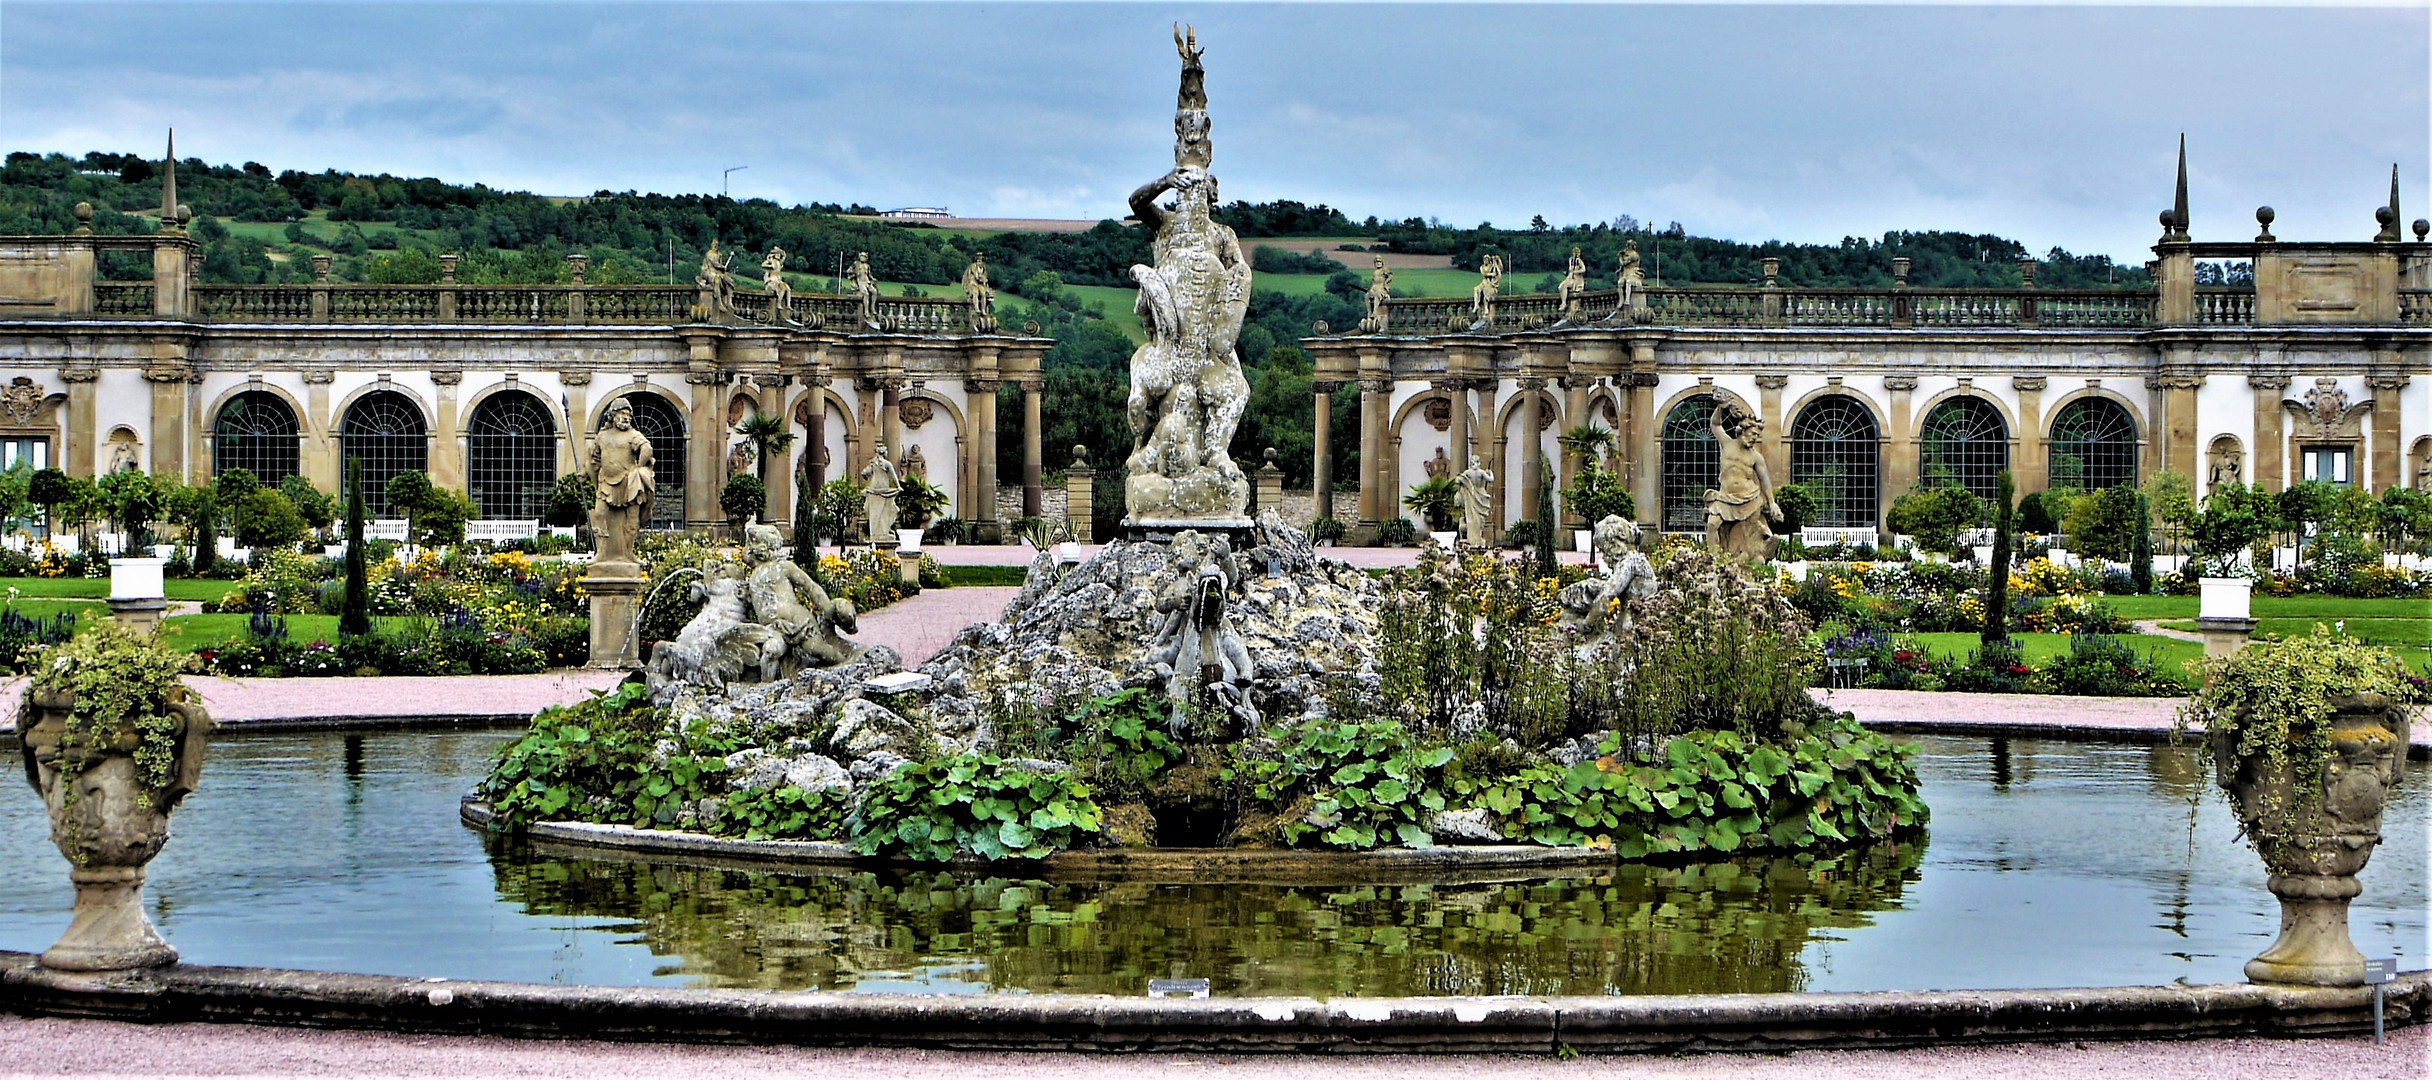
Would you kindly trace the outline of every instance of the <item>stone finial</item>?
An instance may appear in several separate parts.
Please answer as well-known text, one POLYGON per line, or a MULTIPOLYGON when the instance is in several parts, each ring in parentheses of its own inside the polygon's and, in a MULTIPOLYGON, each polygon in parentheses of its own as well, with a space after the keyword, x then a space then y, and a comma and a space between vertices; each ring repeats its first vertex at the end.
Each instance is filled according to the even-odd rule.
POLYGON ((577 253, 567 255, 571 282, 572 285, 581 286, 586 284, 587 265, 589 260, 587 254, 577 253))
POLYGON ((440 285, 456 285, 456 276, 459 256, 455 254, 443 254, 438 257, 441 267, 441 274, 440 285))
POLYGON ((91 222, 94 215, 94 208, 90 202, 80 201, 73 206, 73 214, 78 223, 72 235, 83 236, 92 235, 91 222))
POLYGON ((309 257, 313 270, 313 278, 314 284, 325 285, 329 283, 332 263, 332 257, 325 254, 316 254, 309 257))
POLYGON ((2418 218, 2412 224, 2412 231, 2418 243, 2426 242, 2428 234, 2432 234, 2432 220, 2418 218))
POLYGON ((1262 471, 1279 471, 1276 448, 1269 446, 1264 449, 1262 471))
POLYGON ((1766 257, 1761 260, 1761 269, 1764 287, 1771 288, 1776 287, 1777 279, 1780 269, 1780 259, 1775 257, 1766 257))
POLYGON ((2180 139, 2176 181, 2170 226, 2166 239, 2184 242, 2189 241, 2189 208, 2186 143, 2183 132, 2180 139))
POLYGON ((1072 448, 1072 468, 1089 468, 1088 455, 1088 447, 1084 444, 1075 444, 1072 448))
POLYGON ((1912 260, 1905 256, 1896 256, 1892 260, 1895 282, 1895 287, 1905 288, 1908 284, 1908 278, 1912 260))
POLYGON ((2031 257, 2025 257, 2017 261, 2023 288, 2035 288, 2039 261, 2031 257))
POLYGON ((2257 208, 2254 215, 2261 229, 2255 239, 2256 243, 2270 243, 2276 240, 2270 230, 2271 225, 2276 219, 2276 212, 2272 207, 2265 205, 2257 208))
POLYGON ((2399 240, 2398 215, 2385 205, 2375 211, 2375 218, 2379 228, 2375 237, 2376 242, 2395 242, 2399 240))

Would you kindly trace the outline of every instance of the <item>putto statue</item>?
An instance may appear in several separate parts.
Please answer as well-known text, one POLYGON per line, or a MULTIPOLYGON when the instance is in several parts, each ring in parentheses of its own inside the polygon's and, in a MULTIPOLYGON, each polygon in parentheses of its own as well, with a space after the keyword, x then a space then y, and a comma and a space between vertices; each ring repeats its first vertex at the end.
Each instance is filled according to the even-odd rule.
POLYGON ((975 254, 962 278, 971 330, 979 334, 994 334, 998 328, 994 312, 994 294, 983 255, 975 254))
POLYGON ((627 399, 620 398, 610 406, 588 452, 584 474, 596 485, 595 503, 590 515, 596 546, 595 566, 635 567, 634 543, 648 517, 655 488, 652 445, 647 437, 633 428, 633 407, 627 399))
POLYGON ((1657 579, 1650 560, 1638 548, 1642 532, 1636 524, 1618 515, 1608 515, 1593 526, 1593 545, 1604 576, 1588 578, 1565 587, 1557 599, 1564 611, 1561 622, 1577 632, 1584 642, 1595 643, 1611 639, 1616 633, 1630 629, 1635 621, 1627 603, 1630 598, 1651 598, 1657 593, 1657 579))
POLYGON ((860 475, 864 485, 865 513, 867 517, 869 538, 873 544, 896 540, 897 500, 901 493, 901 482, 897 467, 889 457, 887 447, 881 442, 875 447, 873 456, 860 475))
POLYGON ((1134 265, 1130 272, 1140 287, 1136 307, 1150 338, 1132 355, 1127 416, 1134 437, 1126 486, 1127 525, 1140 528, 1246 527, 1249 481, 1226 452, 1250 394, 1234 347, 1248 307, 1252 271, 1233 231, 1211 219, 1219 188, 1208 167, 1212 156, 1203 69, 1195 37, 1177 28, 1175 42, 1183 64, 1175 121, 1174 169, 1130 195, 1132 213, 1153 231, 1154 266, 1134 265), (1169 192, 1176 198, 1161 206, 1157 200, 1169 192))
POLYGON ((1575 246, 1570 253, 1565 276, 1560 281, 1558 291, 1561 320, 1564 324, 1575 323, 1581 320, 1583 313, 1581 298, 1586 289, 1586 264, 1580 247, 1575 246))
POLYGON ((858 252, 849 270, 849 287, 857 302, 857 320, 860 326, 871 330, 883 329, 877 311, 877 287, 875 277, 869 262, 868 252, 858 252))
POLYGON ((1775 536, 1766 521, 1781 521, 1783 514, 1773 498, 1769 469, 1759 446, 1763 436, 1763 421, 1731 402, 1723 402, 1712 415, 1709 423, 1721 456, 1717 487, 1706 491, 1707 543, 1732 559, 1745 563, 1772 559, 1775 536))
POLYGON ((1472 458, 1470 465, 1459 474, 1458 483, 1460 502, 1463 518, 1461 528, 1462 539, 1467 543, 1482 548, 1487 546, 1493 521, 1493 502, 1492 493, 1495 477, 1478 459, 1472 458))
POLYGON ((851 602, 833 597, 800 567, 782 556, 780 535, 774 525, 747 526, 742 565, 723 557, 708 561, 689 591, 704 606, 673 638, 654 647, 646 677, 654 694, 663 698, 681 686, 719 690, 732 683, 774 682, 806 668, 834 666, 852 660, 862 650, 840 635, 857 631, 857 614, 851 602))
POLYGON ((1367 313, 1361 329, 1369 334, 1380 334, 1388 331, 1391 291, 1392 273, 1382 255, 1376 255, 1371 282, 1366 293, 1367 313))
POLYGON ((1617 303, 1612 320, 1617 321, 1632 321, 1635 311, 1644 305, 1643 291, 1644 275, 1635 239, 1625 242, 1618 262, 1616 276, 1618 290, 1617 303))
POLYGON ((1161 621, 1149 644, 1148 661, 1166 682, 1166 694, 1174 706, 1170 720, 1177 738, 1203 700, 1235 718, 1245 734, 1256 734, 1263 719, 1247 695, 1255 667, 1239 636, 1227 622, 1226 596, 1242 573, 1226 539, 1186 529, 1173 538, 1174 569, 1154 604, 1161 621))
POLYGON ((1496 303, 1505 268, 1502 255, 1490 254, 1482 259, 1480 267, 1481 280, 1474 286, 1471 300, 1473 321, 1469 329, 1473 331, 1491 331, 1494 324, 1496 303))
POLYGON ((792 323, 791 302, 793 290, 784 277, 783 272, 788 256, 781 246, 773 246, 761 263, 763 274, 763 287, 770 297, 770 322, 777 324, 792 323))

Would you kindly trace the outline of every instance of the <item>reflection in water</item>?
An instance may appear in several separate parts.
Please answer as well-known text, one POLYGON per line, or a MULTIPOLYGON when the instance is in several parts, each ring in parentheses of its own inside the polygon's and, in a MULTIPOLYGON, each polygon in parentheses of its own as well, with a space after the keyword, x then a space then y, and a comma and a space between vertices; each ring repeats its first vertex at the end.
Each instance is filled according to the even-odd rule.
POLYGON ((1917 875, 1925 843, 1919 839, 1816 860, 1746 858, 1682 867, 1623 866, 1591 877, 1463 885, 1303 885, 1048 881, 929 871, 782 873, 550 856, 521 845, 501 845, 492 853, 501 895, 535 915, 611 918, 699 986, 833 990, 1005 990, 1139 995, 1149 978, 1204 977, 1222 995, 1663 994, 1794 991, 1807 986, 1799 956, 1818 932, 1867 926, 1917 875))

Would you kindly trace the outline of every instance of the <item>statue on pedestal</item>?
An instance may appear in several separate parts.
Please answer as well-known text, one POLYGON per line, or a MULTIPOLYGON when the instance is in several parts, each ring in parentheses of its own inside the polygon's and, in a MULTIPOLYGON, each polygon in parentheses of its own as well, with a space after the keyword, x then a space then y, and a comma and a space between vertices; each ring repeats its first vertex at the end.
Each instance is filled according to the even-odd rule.
POLYGON ((975 333, 992 334, 997 331, 997 322, 993 312, 994 294, 983 255, 975 254, 962 278, 971 330, 975 333))
POLYGON ((587 455, 585 474, 597 487, 591 519, 596 549, 593 573, 616 566, 631 574, 635 566, 634 542, 648 518, 655 489, 652 445, 647 437, 633 428, 633 408, 628 400, 622 398, 611 404, 587 455))
POLYGON ((1503 256, 1491 253, 1482 259, 1480 267, 1481 280, 1474 286, 1471 299, 1473 321, 1469 329, 1473 331, 1491 331, 1494 325, 1496 303, 1505 269, 1503 256))
POLYGON ((1731 401, 1718 405, 1709 422, 1721 456, 1717 487, 1706 491, 1707 543, 1733 559, 1745 563, 1772 559, 1774 535, 1766 521, 1782 521, 1783 514, 1773 497, 1769 469, 1760 448, 1764 423, 1731 401))
POLYGON ((1617 515, 1608 515, 1593 526, 1593 546, 1604 575, 1576 582, 1564 588, 1557 600, 1565 611, 1561 621, 1589 644, 1609 640, 1614 634, 1630 629, 1634 620, 1626 602, 1632 597, 1651 598, 1657 593, 1657 576, 1647 556, 1637 550, 1642 532, 1636 524, 1617 515))
POLYGON ((883 329, 877 310, 877 287, 873 271, 869 263, 868 252, 858 252, 849 270, 849 287, 857 302, 857 322, 862 327, 873 330, 883 329))
POLYGON ((721 249, 717 241, 713 240, 703 255, 695 280, 698 296, 691 314, 695 320, 705 322, 730 322, 734 314, 732 277, 728 269, 728 257, 721 249))
POLYGON ((1436 447, 1434 456, 1423 464, 1424 473, 1431 479, 1440 479, 1452 476, 1454 471, 1445 447, 1436 447))
POLYGON ((1488 546, 1493 519, 1492 489, 1496 477, 1477 459, 1473 458, 1468 467, 1460 473, 1458 481, 1462 519, 1461 530, 1463 542, 1482 548, 1488 546))
POLYGON ((793 290, 782 274, 788 255, 781 247, 773 246, 762 262, 764 290, 770 295, 770 323, 779 325, 792 323, 791 301, 793 290))
POLYGON ((896 540, 895 527, 898 514, 897 499, 901 492, 901 483, 895 463, 889 458, 887 447, 882 442, 875 447, 873 456, 860 475, 864 485, 864 496, 869 538, 873 544, 896 540))
POLYGON ((1635 240, 1628 240, 1619 257, 1616 275, 1618 294, 1614 318, 1618 321, 1630 321, 1633 310, 1643 305, 1644 272, 1635 240))
POLYGON ((1252 271, 1232 230, 1212 220, 1219 187, 1208 167, 1212 156, 1201 49, 1178 28, 1174 40, 1184 63, 1175 118, 1174 169, 1130 195, 1133 214, 1154 232, 1154 265, 1134 265, 1130 272, 1140 288, 1136 307, 1150 338, 1131 357, 1127 420, 1134 436, 1126 485, 1127 524, 1145 526, 1248 526, 1249 481, 1226 452, 1250 395, 1234 346, 1246 316, 1252 271), (1157 199, 1168 192, 1176 199, 1161 206, 1157 199))
POLYGON ((1378 254, 1375 258, 1371 282, 1366 293, 1367 313, 1362 329, 1365 333, 1380 334, 1388 331, 1392 273, 1383 256, 1378 254))
POLYGON ((1586 264, 1580 247, 1575 246, 1569 256, 1566 273, 1559 283, 1558 291, 1562 322, 1567 324, 1579 321, 1583 313, 1581 300, 1586 284, 1586 264))

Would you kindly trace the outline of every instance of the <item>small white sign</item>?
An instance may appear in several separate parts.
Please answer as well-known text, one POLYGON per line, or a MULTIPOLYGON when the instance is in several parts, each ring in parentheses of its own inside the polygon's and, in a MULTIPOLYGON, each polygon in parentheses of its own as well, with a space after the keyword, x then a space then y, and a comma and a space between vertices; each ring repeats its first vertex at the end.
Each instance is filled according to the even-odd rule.
POLYGON ((2395 958, 2366 959, 2365 966, 2365 982, 2369 985, 2390 983, 2395 981, 2397 962, 2395 958))
POLYGON ((932 676, 917 672, 895 672, 863 680, 862 687, 869 692, 892 695, 929 689, 933 682, 932 676))

